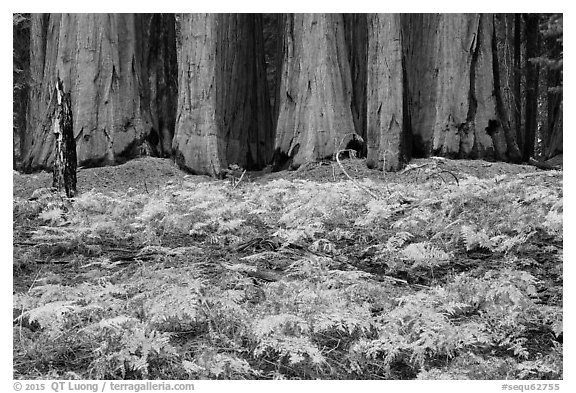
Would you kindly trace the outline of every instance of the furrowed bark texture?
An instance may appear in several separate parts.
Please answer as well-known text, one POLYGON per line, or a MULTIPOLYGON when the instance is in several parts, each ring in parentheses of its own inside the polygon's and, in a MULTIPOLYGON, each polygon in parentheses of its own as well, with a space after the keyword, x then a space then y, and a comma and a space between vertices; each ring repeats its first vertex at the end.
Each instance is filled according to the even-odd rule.
POLYGON ((550 158, 563 153, 563 103, 564 102, 560 101, 555 108, 555 110, 552 114, 553 118, 552 124, 549 126, 551 127, 546 146, 545 157, 550 158))
POLYGON ((269 96, 272 113, 273 130, 275 129, 278 116, 279 104, 278 100, 279 96, 280 81, 283 57, 282 52, 283 45, 282 38, 282 23, 283 19, 282 14, 262 14, 263 23, 264 49, 266 68, 266 76, 268 87, 269 96))
MULTIPOLYGON (((551 158, 556 155, 563 153, 563 96, 561 88, 562 84, 562 67, 558 68, 549 68, 547 71, 547 118, 546 149, 544 153, 546 158, 551 158)), ((563 46, 556 35, 546 39, 545 44, 548 51, 548 57, 552 59, 558 59, 562 57, 563 46)))
POLYGON ((350 66, 352 86, 352 94, 351 109, 356 133, 366 141, 367 135, 367 129, 366 125, 367 119, 367 73, 368 69, 367 65, 368 47, 368 14, 344 14, 345 32, 346 41, 350 66))
POLYGON ((442 14, 438 15, 406 15, 403 20, 407 43, 406 52, 407 72, 411 109, 411 123, 414 136, 414 150, 417 155, 427 156, 431 154, 462 158, 492 158, 504 160, 508 159, 508 149, 514 150, 514 146, 508 146, 497 98, 499 93, 494 73, 499 70, 494 57, 497 50, 493 50, 494 18, 493 14, 442 14))
POLYGON ((269 161, 272 148, 272 119, 265 72, 261 15, 235 14, 186 14, 180 16, 179 34, 181 45, 178 52, 179 80, 178 112, 173 147, 178 165, 194 173, 218 175, 229 165, 236 164, 247 169, 264 167, 269 161))
POLYGON ((28 123, 24 164, 29 170, 50 167, 54 159, 51 147, 53 143, 47 112, 57 76, 63 80, 65 90, 70 92, 79 165, 95 166, 115 163, 140 154, 140 146, 151 133, 153 147, 158 155, 165 155, 169 153, 175 114, 176 82, 170 77, 175 73, 175 45, 173 37, 174 24, 169 15, 139 14, 51 14, 32 16, 33 38, 30 45, 32 86, 29 95, 28 123))
POLYGON ((537 15, 531 14, 525 14, 526 41, 526 55, 525 59, 526 75, 526 88, 525 113, 526 119, 524 141, 522 153, 522 159, 526 162, 534 156, 535 146, 535 142, 538 120, 538 88, 539 66, 529 60, 539 56, 539 39, 538 35, 539 19, 537 15))
POLYGON ((277 123, 275 147, 276 151, 276 162, 289 157, 294 168, 305 163, 332 157, 337 151, 346 147, 349 141, 353 140, 355 131, 351 108, 352 91, 349 65, 343 26, 343 16, 339 14, 285 14, 283 35, 284 53, 279 99, 279 115, 277 123))
MULTIPOLYGON (((50 128, 48 116, 49 90, 43 89, 43 85, 48 28, 50 21, 50 14, 31 14, 30 29, 30 68, 27 111, 26 122, 26 132, 22 141, 21 149, 24 164, 31 159, 30 150, 42 142, 38 138, 45 137, 50 139, 47 146, 51 146, 54 140, 51 132, 43 132, 45 128, 50 128)), ((35 161, 45 161, 49 158, 39 159, 35 161)), ((52 149, 47 149, 50 153, 52 149)))
POLYGON ((417 157, 423 157, 432 155, 432 143, 436 111, 436 83, 439 72, 437 65, 437 38, 440 25, 440 14, 409 14, 402 16, 402 34, 404 41, 404 50, 406 70, 406 85, 408 89, 413 144, 412 149, 412 154, 417 157))
POLYGON ((408 158, 407 150, 408 134, 405 123, 404 112, 405 107, 402 42, 400 14, 369 14, 368 19, 368 62, 369 66, 367 80, 367 127, 368 149, 367 166, 388 171, 397 171, 407 162, 408 158))
POLYGON ((516 74, 519 74, 519 70, 514 67, 515 55, 515 14, 494 14, 494 32, 492 41, 495 89, 494 93, 496 98, 497 106, 497 112, 501 122, 507 148, 507 156, 510 161, 517 162, 521 161, 521 153, 518 145, 517 136, 517 130, 520 126, 519 122, 520 98, 516 95, 520 92, 515 88, 516 80, 516 74))
POLYGON ((177 77, 177 63, 176 44, 175 21, 174 14, 141 14, 144 37, 140 42, 143 62, 144 74, 143 83, 147 85, 143 91, 143 99, 144 107, 149 108, 152 126, 147 138, 154 156, 169 157, 172 152, 172 143, 175 127, 178 94, 177 77))
POLYGON ((515 14, 514 17, 514 73, 514 100, 514 115, 516 130, 516 137, 519 149, 522 150, 523 146, 522 117, 523 106, 522 103, 522 97, 521 82, 522 78, 521 67, 522 44, 521 46, 522 24, 522 18, 521 14, 515 14))
POLYGON ((20 167, 21 163, 22 146, 25 139, 26 129, 26 119, 28 99, 29 81, 30 53, 30 24, 26 14, 14 14, 13 17, 14 22, 13 27, 13 168, 16 169, 20 167))
MULTIPOLYGON (((35 62, 35 79, 41 84, 31 91, 31 127, 28 131, 30 138, 26 147, 25 164, 29 169, 49 167, 54 159, 51 148, 53 141, 46 118, 46 112, 57 76, 62 79, 65 91, 70 91, 79 164, 87 166, 110 164, 117 160, 137 154, 136 149, 151 129, 151 122, 148 108, 143 108, 141 96, 143 78, 138 41, 142 35, 140 18, 132 14, 51 14, 48 21, 45 39, 45 49, 35 62), (39 64, 43 56, 43 67, 39 64)), ((35 27, 34 31, 42 31, 43 25, 35 27)), ((32 20, 39 23, 42 17, 36 17, 32 20)))

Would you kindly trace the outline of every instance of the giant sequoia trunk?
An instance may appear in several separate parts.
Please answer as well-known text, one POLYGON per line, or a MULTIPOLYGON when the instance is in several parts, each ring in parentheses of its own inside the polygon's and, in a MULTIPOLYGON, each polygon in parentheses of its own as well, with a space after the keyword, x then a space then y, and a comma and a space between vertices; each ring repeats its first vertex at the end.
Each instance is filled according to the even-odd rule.
MULTIPOLYGON (((176 19, 172 14, 36 14, 31 16, 30 39, 30 77, 25 136, 21 134, 24 165, 29 169, 51 167, 54 157, 49 106, 57 77, 64 81, 64 90, 70 92, 79 165, 106 165, 140 154, 140 145, 147 141, 153 155, 174 156, 181 167, 193 172, 218 175, 232 163, 250 169, 262 168, 274 158, 276 165, 289 161, 294 168, 306 162, 333 157, 339 150, 352 147, 364 151, 367 144, 368 166, 397 171, 410 156, 440 155, 458 158, 484 158, 517 161, 521 158, 519 141, 525 158, 532 154, 536 128, 538 69, 529 59, 537 55, 538 23, 536 15, 527 15, 525 36, 521 36, 522 21, 517 15, 497 14, 347 14, 294 14, 265 17, 268 57, 264 58, 263 15, 233 14, 182 14, 176 19), (521 85, 519 66, 527 69, 526 85, 521 85), (366 142, 364 146, 352 143, 359 136, 366 142), (526 43, 526 54, 520 51, 521 41, 526 43), (526 115, 526 128, 523 124, 522 109, 526 115)), ((562 150, 561 95, 547 95, 547 156, 562 150)), ((549 72, 549 83, 562 75, 549 72)))
POLYGON ((355 135, 355 130, 351 107, 352 90, 349 63, 341 14, 290 14, 284 16, 283 43, 283 59, 279 98, 279 114, 276 130, 276 163, 289 158, 293 167, 297 167, 305 163, 327 158, 332 158, 337 151, 345 148, 355 135))
MULTIPOLYGON (((352 96, 351 109, 356 133, 366 141, 367 137, 367 80, 368 66, 367 68, 368 44, 368 20, 369 14, 344 14, 345 32, 350 68, 352 87, 352 96)), ((360 152, 365 155, 365 151, 360 152)))
MULTIPOLYGON (((54 158, 52 153, 53 137, 50 133, 49 120, 45 117, 57 76, 63 80, 65 90, 70 92, 79 165, 87 166, 108 164, 139 154, 138 147, 154 127, 161 128, 151 119, 150 98, 156 100, 164 94, 148 94, 148 67, 143 66, 143 48, 150 44, 145 39, 156 39, 143 31, 142 19, 150 16, 127 14, 52 14, 48 16, 32 15, 31 59, 31 77, 33 82, 30 91, 29 118, 25 150, 25 165, 31 169, 51 166, 54 158)), ((169 100, 160 99, 164 106, 174 106, 169 100)), ((162 83, 156 76, 155 91, 159 90, 157 86, 162 83)))
POLYGON ((550 158, 563 153, 563 104, 561 100, 555 107, 555 111, 552 112, 553 119, 549 125, 550 129, 546 145, 545 157, 550 158))
POLYGON ((172 150, 172 141, 175 128, 178 93, 177 78, 177 65, 175 19, 174 14, 144 14, 139 16, 142 20, 142 29, 144 36, 140 41, 143 64, 143 73, 146 77, 142 81, 145 86, 143 93, 145 107, 149 109, 152 126, 147 138, 152 151, 153 155, 165 157, 171 156, 172 150))
MULTIPOLYGON (((563 152, 563 114, 562 73, 562 65, 557 64, 554 66, 549 66, 547 70, 547 86, 548 90, 546 93, 547 97, 546 101, 547 105, 547 122, 545 150, 544 154, 547 159, 563 152)), ((562 42, 557 35, 552 35, 546 39, 545 44, 547 51, 547 58, 557 61, 562 58, 563 47, 562 42)))
POLYGON ((497 107, 497 113, 499 117, 506 142, 507 148, 507 157, 510 161, 517 162, 521 161, 521 154, 517 138, 518 131, 521 126, 521 118, 520 103, 521 101, 520 90, 516 85, 518 82, 516 76, 520 71, 513 66, 515 59, 516 42, 515 39, 515 14, 494 14, 494 33, 492 41, 495 95, 497 107))
POLYGON ((513 136, 508 134, 514 131, 508 126, 509 117, 502 114, 508 104, 498 103, 508 98, 502 96, 498 81, 499 67, 496 62, 498 50, 494 46, 494 16, 490 14, 443 14, 439 15, 410 15, 405 17, 404 26, 407 57, 407 74, 411 107, 411 122, 415 143, 414 149, 417 154, 425 155, 436 154, 450 157, 473 158, 490 158, 506 160, 516 155, 517 148, 513 136))
POLYGON ((50 131, 49 107, 51 95, 56 84, 51 87, 44 85, 44 75, 48 29, 50 18, 50 14, 31 14, 30 29, 30 45, 29 49, 30 55, 28 100, 26 122, 26 131, 21 141, 21 149, 24 166, 31 169, 42 166, 46 167, 49 160, 48 154, 52 153, 50 142, 44 142, 39 138, 53 138, 50 131), (46 147, 40 146, 44 143, 48 143, 46 147), (41 154, 45 157, 35 157, 41 154), (26 157, 27 164, 24 160, 26 157))
POLYGON ((401 27, 399 14, 373 14, 368 17, 368 51, 367 110, 368 166, 391 171, 399 170, 408 160, 409 152, 409 129, 407 117, 407 104, 404 92, 405 86, 404 78, 401 27))
POLYGON ((534 156, 535 148, 535 141, 538 122, 538 102, 539 66, 531 60, 540 55, 539 50, 539 36, 538 32, 539 26, 539 20, 538 15, 532 14, 525 15, 526 35, 526 55, 525 59, 526 75, 526 90, 525 111, 526 117, 524 141, 522 152, 523 161, 527 161, 534 156))
POLYGON ((513 57, 514 81, 513 95, 515 100, 513 105, 516 130, 517 141, 519 149, 522 150, 524 137, 522 130, 522 96, 521 83, 522 79, 521 66, 522 43, 521 39, 522 33, 522 18, 521 14, 514 14, 514 40, 513 47, 514 53, 513 57))
POLYGON ((173 145, 179 166, 195 173, 218 175, 229 165, 235 164, 248 169, 262 167, 269 162, 272 142, 272 119, 265 72, 261 15, 235 14, 185 14, 180 16, 179 32, 180 46, 178 53, 179 75, 178 81, 179 89, 177 122, 173 145))
POLYGON ((13 14, 13 165, 14 169, 20 166, 22 146, 25 139, 27 102, 29 84, 28 82, 30 55, 29 57, 30 37, 30 24, 29 15, 23 14, 13 14))

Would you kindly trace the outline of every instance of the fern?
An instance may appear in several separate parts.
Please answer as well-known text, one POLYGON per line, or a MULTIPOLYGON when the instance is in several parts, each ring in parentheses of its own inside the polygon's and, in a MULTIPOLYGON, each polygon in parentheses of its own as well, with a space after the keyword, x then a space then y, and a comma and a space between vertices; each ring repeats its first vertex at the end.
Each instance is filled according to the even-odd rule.
POLYGON ((258 370, 253 369, 247 361, 236 356, 224 353, 215 353, 207 349, 196 355, 193 361, 183 360, 182 364, 185 370, 192 376, 198 378, 238 379, 253 376, 257 376, 261 374, 258 370))
POLYGON ((253 331, 258 338, 261 339, 274 333, 281 333, 285 335, 302 335, 310 332, 310 327, 306 321, 301 318, 291 314, 282 314, 278 315, 272 315, 264 318, 257 323, 253 331))
POLYGON ((543 248, 535 240, 562 237, 562 183, 542 181, 538 176, 461 179, 460 186, 431 180, 415 186, 399 183, 394 175, 383 182, 367 180, 358 181, 379 200, 349 183, 276 180, 265 183, 245 183, 234 189, 222 181, 172 183, 148 194, 86 192, 70 203, 50 195, 34 201, 14 200, 14 220, 41 223, 24 237, 38 244, 26 254, 15 255, 15 264, 59 253, 77 254, 83 273, 66 287, 68 276, 41 273, 29 293, 14 295, 13 308, 23 311, 16 320, 15 363, 63 379, 70 368, 83 378, 222 378, 403 378, 416 375, 420 378, 553 378, 561 374, 561 348, 551 348, 563 333, 562 292, 559 286, 543 294, 538 257, 523 255, 529 246, 551 254, 550 281, 561 280, 562 248, 556 240, 543 248), (468 251, 484 249, 500 253, 501 267, 490 271, 493 260, 457 275, 458 267, 442 269, 433 279, 443 287, 414 286, 413 278, 428 280, 431 272, 423 270, 449 264, 453 254, 464 248, 468 251), (111 243, 141 250, 133 255, 150 257, 133 264, 112 263, 111 243), (253 277, 262 267, 278 269, 271 283, 253 277), (542 358, 535 353, 549 346, 542 358))
POLYGON ((475 250, 476 249, 481 248, 489 250, 492 250, 492 245, 490 239, 485 231, 477 231, 473 228, 469 226, 461 226, 461 232, 467 251, 475 250))
POLYGON ((411 233, 407 232, 400 231, 388 239, 386 245, 386 249, 390 252, 396 252, 407 242, 414 237, 411 233))
POLYGON ((298 337, 273 335, 262 338, 254 351, 254 355, 258 357, 270 356, 271 357, 277 357, 281 360, 286 359, 291 366, 306 362, 310 362, 312 365, 319 366, 326 362, 326 358, 316 346, 306 337, 298 337))
POLYGON ((132 322, 121 331, 101 338, 102 342, 96 350, 98 356, 91 364, 90 368, 96 379, 109 378, 125 378, 130 374, 145 378, 150 375, 152 364, 160 357, 165 361, 178 359, 177 350, 169 343, 170 335, 166 333, 159 333, 155 331, 147 331, 142 323, 132 322))
POLYGON ((498 252, 503 252, 507 253, 516 248, 526 243, 530 237, 537 232, 533 231, 529 233, 522 233, 515 236, 511 237, 504 235, 496 236, 491 238, 490 241, 493 249, 498 252))
POLYGON ((39 214, 38 218, 45 221, 49 221, 50 223, 55 224, 61 221, 64 215, 64 211, 60 208, 58 207, 54 207, 54 208, 47 210, 46 210, 39 214))
POLYGON ((72 301, 57 301, 42 305, 22 313, 16 320, 18 322, 26 318, 30 323, 34 322, 38 322, 40 326, 46 329, 50 337, 54 337, 58 335, 63 334, 63 330, 66 322, 66 315, 76 311, 80 308, 72 301))
POLYGON ((402 257, 413 262, 412 268, 420 266, 436 266, 448 263, 449 261, 449 256, 446 252, 427 242, 422 242, 418 243, 413 243, 404 248, 401 252, 402 257))
POLYGON ((365 216, 361 216, 355 220, 354 225, 361 226, 367 226, 371 225, 375 223, 381 224, 385 222, 394 214, 399 210, 399 204, 394 204, 388 205, 379 200, 371 200, 367 205, 368 211, 365 216))

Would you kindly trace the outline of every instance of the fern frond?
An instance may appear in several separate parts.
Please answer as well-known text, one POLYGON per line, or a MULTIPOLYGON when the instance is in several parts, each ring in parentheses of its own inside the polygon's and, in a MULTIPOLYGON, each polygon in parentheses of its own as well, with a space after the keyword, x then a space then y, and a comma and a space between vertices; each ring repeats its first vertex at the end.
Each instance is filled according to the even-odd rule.
POLYGON ((413 243, 404 248, 401 253, 402 257, 413 262, 413 267, 424 266, 435 266, 448 263, 449 259, 450 259, 449 254, 429 242, 421 242, 419 243, 413 243))
POLYGON ((476 231, 473 227, 465 225, 461 227, 461 234, 463 239, 465 243, 466 249, 468 251, 474 250, 479 248, 483 248, 488 250, 492 250, 492 245, 490 239, 487 234, 484 230, 480 231, 476 231))
POLYGON ((80 307, 76 305, 74 301, 57 301, 42 305, 28 311, 24 311, 18 319, 21 319, 27 317, 30 322, 38 322, 40 326, 47 329, 54 334, 60 333, 65 323, 65 317, 68 313, 72 313, 80 309, 80 307))
POLYGON ((395 252, 399 250, 405 243, 414 237, 411 233, 403 231, 400 231, 388 239, 386 245, 386 249, 390 252, 395 252))

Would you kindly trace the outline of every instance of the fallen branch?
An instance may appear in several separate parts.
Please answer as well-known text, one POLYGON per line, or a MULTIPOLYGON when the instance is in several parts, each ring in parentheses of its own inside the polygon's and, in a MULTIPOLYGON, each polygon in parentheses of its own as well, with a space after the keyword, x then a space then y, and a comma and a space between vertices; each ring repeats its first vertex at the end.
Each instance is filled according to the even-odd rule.
POLYGON ((530 158, 528 162, 530 166, 531 165, 543 170, 556 170, 560 169, 560 166, 551 164, 547 161, 542 162, 538 161, 531 157, 530 158))
POLYGON ((443 173, 447 173, 453 176, 454 177, 457 184, 459 187, 459 181, 456 175, 450 171, 446 170, 442 170, 441 169, 440 174, 443 173))
POLYGON ((561 176, 562 173, 558 170, 553 170, 549 172, 546 172, 542 171, 536 172, 523 173, 516 175, 520 178, 525 178, 539 176, 552 176, 557 175, 561 176))
POLYGON ((423 167, 432 165, 432 163, 425 163, 420 165, 410 166, 406 167, 405 169, 398 173, 400 175, 404 174, 412 170, 418 169, 423 167))
POLYGON ((432 173, 428 176, 427 180, 434 176, 437 176, 441 178, 444 183, 448 184, 448 182, 440 175, 443 173, 447 173, 451 175, 455 178, 456 183, 459 187, 459 181, 456 175, 453 173, 447 170, 443 170, 436 172, 432 173))
POLYGON ((336 154, 336 160, 342 171, 353 183, 353 184, 361 190, 367 193, 372 197, 377 200, 380 199, 379 197, 367 188, 363 186, 348 174, 346 170, 344 168, 339 158, 340 154, 344 152, 348 152, 350 155, 352 150, 350 149, 345 149, 343 150, 339 150, 336 154))
POLYGON ((235 189, 242 180, 246 172, 246 170, 244 170, 241 175, 237 182, 236 181, 232 188, 233 189, 235 189))

